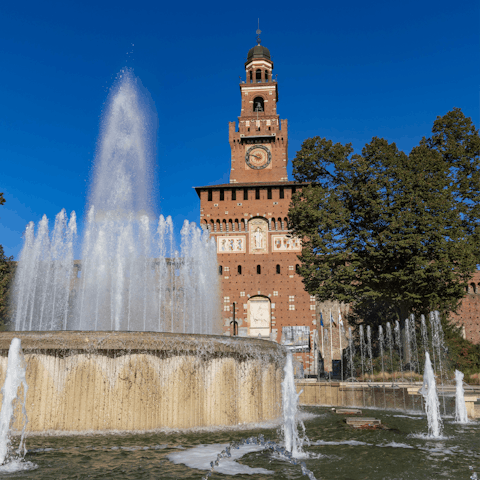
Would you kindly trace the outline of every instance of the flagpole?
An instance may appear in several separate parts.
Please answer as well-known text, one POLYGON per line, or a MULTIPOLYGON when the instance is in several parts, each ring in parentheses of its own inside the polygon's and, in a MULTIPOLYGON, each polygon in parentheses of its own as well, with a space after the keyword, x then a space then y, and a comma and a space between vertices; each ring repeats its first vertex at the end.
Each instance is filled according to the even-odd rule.
POLYGON ((320 327, 321 325, 321 333, 322 351, 321 350, 322 357, 323 369, 325 372, 324 357, 325 357, 324 352, 324 347, 323 322, 323 316, 321 311, 321 317, 320 315, 321 322, 320 327))
POLYGON ((341 364, 341 379, 343 383, 343 359, 342 342, 342 338, 341 340, 342 334, 342 330, 341 325, 342 327, 342 321, 340 315, 340 309, 339 312, 339 344, 340 348, 341 364))
POLYGON ((330 311, 330 335, 331 353, 331 376, 332 378, 333 372, 333 336, 332 323, 332 319, 331 308, 330 311))

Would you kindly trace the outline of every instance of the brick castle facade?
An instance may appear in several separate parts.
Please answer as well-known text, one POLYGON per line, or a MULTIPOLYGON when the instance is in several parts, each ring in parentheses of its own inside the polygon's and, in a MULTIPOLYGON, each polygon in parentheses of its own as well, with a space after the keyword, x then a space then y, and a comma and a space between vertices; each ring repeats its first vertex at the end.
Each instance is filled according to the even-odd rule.
MULTIPOLYGON (((250 50, 245 65, 246 79, 240 83, 241 111, 237 122, 229 122, 229 140, 231 151, 230 183, 195 188, 200 201, 200 223, 216 240, 223 301, 223 328, 226 335, 261 337, 293 345, 307 372, 317 374, 318 359, 323 359, 326 371, 333 371, 332 363, 338 364, 340 353, 348 344, 347 336, 339 326, 340 314, 345 319, 349 307, 334 301, 319 304, 305 291, 300 277, 296 272, 299 262, 297 256, 301 250, 300 241, 289 234, 287 217, 292 194, 303 185, 288 180, 287 168, 288 158, 288 121, 280 119, 277 112, 278 94, 278 82, 272 77, 273 65, 269 50, 261 45, 258 39, 258 45, 250 50), (322 312, 324 327, 319 324, 322 312)), ((453 319, 463 327, 464 337, 476 343, 480 342, 480 277, 477 271, 459 312, 453 319)))
POLYGON ((305 291, 300 277, 296 272, 299 262, 297 256, 301 250, 300 241, 289 234, 287 217, 292 194, 303 185, 288 180, 287 168, 288 156, 288 121, 280 119, 277 112, 278 84, 272 75, 273 65, 269 50, 259 44, 249 51, 245 67, 247 80, 240 82, 241 112, 237 122, 229 122, 229 141, 231 149, 230 184, 195 187, 200 200, 200 223, 216 239, 219 269, 222 280, 224 334, 233 334, 233 327, 239 328, 235 332, 242 336, 263 337, 292 344, 302 354, 304 366, 308 371, 314 370, 317 335, 315 298, 305 291), (234 309, 237 324, 233 324, 234 309))

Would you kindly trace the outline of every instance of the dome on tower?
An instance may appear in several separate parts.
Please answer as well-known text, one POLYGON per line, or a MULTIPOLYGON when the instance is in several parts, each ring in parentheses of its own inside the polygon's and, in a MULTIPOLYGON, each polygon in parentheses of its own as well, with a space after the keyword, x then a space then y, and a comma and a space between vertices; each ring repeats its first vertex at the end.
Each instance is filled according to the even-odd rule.
POLYGON ((255 59, 260 58, 264 58, 270 60, 271 60, 270 54, 269 50, 265 47, 259 44, 249 50, 247 57, 247 63, 255 59))

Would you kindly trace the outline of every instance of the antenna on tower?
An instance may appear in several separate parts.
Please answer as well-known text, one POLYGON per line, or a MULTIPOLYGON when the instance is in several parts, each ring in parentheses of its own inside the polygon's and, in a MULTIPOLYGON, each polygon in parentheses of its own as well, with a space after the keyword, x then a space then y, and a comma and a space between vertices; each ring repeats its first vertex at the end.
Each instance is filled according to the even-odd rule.
POLYGON ((261 42, 260 36, 261 32, 261 31, 259 27, 259 18, 258 20, 258 28, 256 32, 257 36, 257 42, 259 46, 261 42))

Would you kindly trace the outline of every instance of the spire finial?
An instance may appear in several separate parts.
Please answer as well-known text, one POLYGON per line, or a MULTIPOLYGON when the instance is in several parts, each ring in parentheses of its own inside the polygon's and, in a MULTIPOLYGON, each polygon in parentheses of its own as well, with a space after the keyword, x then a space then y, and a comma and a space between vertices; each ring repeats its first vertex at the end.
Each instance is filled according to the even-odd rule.
POLYGON ((258 21, 258 28, 256 32, 257 36, 257 44, 260 45, 261 41, 260 37, 261 31, 259 27, 259 18, 258 21))

